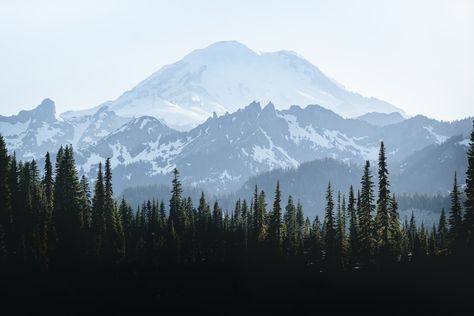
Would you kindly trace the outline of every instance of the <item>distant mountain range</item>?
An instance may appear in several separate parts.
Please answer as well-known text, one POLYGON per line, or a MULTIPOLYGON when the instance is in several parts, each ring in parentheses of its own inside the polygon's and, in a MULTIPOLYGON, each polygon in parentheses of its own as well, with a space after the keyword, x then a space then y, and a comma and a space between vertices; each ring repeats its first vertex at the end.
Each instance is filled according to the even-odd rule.
POLYGON ((404 111, 386 102, 373 98, 367 98, 347 90, 341 85, 324 74, 318 68, 296 53, 288 51, 280 51, 269 53, 258 53, 235 41, 215 43, 203 49, 195 50, 174 64, 165 66, 114 101, 110 101, 88 110, 67 112, 61 115, 65 119, 77 116, 91 116, 105 106, 119 115, 126 117, 154 116, 165 121, 168 126, 181 130, 188 130, 203 122, 215 112, 218 115, 235 112, 244 105, 257 101, 266 104, 271 101, 277 109, 286 109, 295 104, 319 104, 345 117, 354 117, 370 112, 391 113, 404 111))
MULTIPOLYGON (((449 175, 462 159, 472 125, 471 118, 449 123, 418 116, 385 126, 376 126, 358 119, 346 119, 329 110, 317 105, 310 105, 304 108, 293 106, 285 110, 278 110, 270 103, 264 107, 255 102, 233 113, 220 116, 215 115, 188 132, 177 131, 167 126, 163 121, 150 116, 128 119, 119 116, 106 107, 91 115, 58 120, 55 116, 54 102, 45 99, 35 110, 21 112, 16 116, 0 118, 0 131, 5 137, 11 151, 15 151, 19 159, 41 159, 47 151, 55 153, 61 144, 72 144, 76 151, 76 158, 80 171, 94 179, 98 162, 110 157, 114 171, 114 182, 117 193, 129 186, 156 184, 169 184, 170 173, 175 167, 179 169, 184 183, 219 194, 232 192, 238 189, 251 177, 263 172, 279 169, 297 168, 301 163, 329 157, 340 161, 347 165, 360 164, 367 159, 373 161, 377 159, 380 140, 385 142, 393 174, 406 172, 406 177, 413 177, 411 190, 426 192, 445 191, 446 187, 435 181, 442 173, 440 167, 449 175), (432 181, 423 187, 423 180, 429 175, 432 181), (459 134, 455 141, 446 141, 459 134)), ((409 183, 403 182, 402 188, 409 183)))

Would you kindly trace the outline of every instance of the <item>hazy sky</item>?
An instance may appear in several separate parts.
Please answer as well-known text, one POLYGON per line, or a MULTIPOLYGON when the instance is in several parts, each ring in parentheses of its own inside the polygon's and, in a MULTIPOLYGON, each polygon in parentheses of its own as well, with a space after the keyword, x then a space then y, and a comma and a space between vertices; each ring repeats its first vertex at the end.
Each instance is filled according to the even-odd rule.
POLYGON ((103 1, 20 1, 0 0, 0 114, 11 115, 22 109, 34 108, 44 98, 49 97, 56 101, 58 112, 92 107, 107 100, 114 99, 164 65, 178 60, 194 49, 204 47, 216 41, 237 40, 258 51, 274 51, 283 49, 295 51, 351 90, 388 101, 412 114, 420 113, 440 119, 451 120, 474 114, 474 1, 464 0, 428 1, 379 1, 254 1, 168 1, 103 1))

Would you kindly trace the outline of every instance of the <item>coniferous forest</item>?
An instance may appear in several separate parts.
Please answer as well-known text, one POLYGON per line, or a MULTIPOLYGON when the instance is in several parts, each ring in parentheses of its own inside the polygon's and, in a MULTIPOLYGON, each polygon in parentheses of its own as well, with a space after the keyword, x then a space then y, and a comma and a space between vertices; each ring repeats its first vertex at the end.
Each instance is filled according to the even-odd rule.
POLYGON ((430 227, 416 221, 414 215, 407 219, 399 218, 397 196, 391 189, 385 144, 381 141, 377 166, 372 166, 367 160, 360 182, 348 187, 346 192, 334 192, 328 182, 325 200, 324 218, 308 218, 296 195, 282 202, 280 184, 275 182, 275 192, 264 192, 256 186, 252 200, 238 199, 233 210, 223 210, 217 201, 209 201, 203 193, 197 202, 183 195, 179 171, 174 169, 171 200, 148 200, 136 206, 114 196, 110 158, 100 164, 96 179, 88 179, 76 170, 73 147, 69 146, 59 148, 54 162, 46 152, 44 167, 40 169, 36 161, 17 161, 14 154, 9 154, 4 139, 0 137, 0 270, 2 300, 6 303, 59 306, 63 304, 75 309, 93 304, 107 308, 171 310, 199 310, 219 307, 224 313, 239 310, 312 310, 314 314, 324 310, 359 310, 369 312, 377 306, 386 306, 379 314, 408 313, 413 307, 425 311, 454 311, 467 305, 474 289, 474 136, 473 130, 467 155, 466 183, 458 183, 456 174, 451 178, 450 209, 443 209, 437 225, 430 227), (268 205, 266 197, 272 195, 274 201, 268 205))

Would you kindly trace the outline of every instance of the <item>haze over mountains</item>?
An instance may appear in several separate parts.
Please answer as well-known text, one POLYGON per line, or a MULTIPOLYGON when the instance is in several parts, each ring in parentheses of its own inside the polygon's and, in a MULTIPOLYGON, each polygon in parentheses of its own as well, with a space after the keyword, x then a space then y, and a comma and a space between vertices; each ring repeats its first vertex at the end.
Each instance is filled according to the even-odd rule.
POLYGON ((117 99, 86 111, 68 112, 56 117, 54 101, 46 99, 34 110, 20 112, 17 116, 6 117, 0 116, 0 132, 5 138, 8 146, 21 160, 42 159, 47 150, 54 155, 61 145, 72 144, 76 152, 79 171, 94 180, 98 163, 111 157, 116 193, 130 186, 169 183, 172 170, 176 167, 181 172, 183 183, 218 194, 228 194, 242 188, 254 176, 274 170, 295 169, 306 162, 322 165, 320 159, 331 158, 338 162, 326 166, 347 166, 339 168, 326 167, 329 175, 315 175, 315 180, 325 187, 329 179, 351 170, 359 170, 364 160, 377 160, 380 141, 385 141, 395 189, 399 192, 447 193, 451 185, 450 181, 442 182, 440 176, 447 177, 455 170, 462 174, 462 168, 472 122, 469 118, 452 122, 437 121, 420 115, 406 119, 396 107, 383 101, 364 97, 346 90, 297 54, 285 51, 273 53, 257 53, 236 42, 220 42, 203 49, 194 51, 176 63, 165 67, 117 99))

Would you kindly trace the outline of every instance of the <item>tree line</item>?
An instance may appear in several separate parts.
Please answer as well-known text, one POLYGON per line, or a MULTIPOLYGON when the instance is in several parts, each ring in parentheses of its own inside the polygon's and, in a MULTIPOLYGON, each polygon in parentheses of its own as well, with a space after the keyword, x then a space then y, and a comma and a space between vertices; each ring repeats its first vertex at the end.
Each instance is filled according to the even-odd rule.
POLYGON ((110 158, 99 164, 97 176, 91 189, 87 178, 77 172, 72 146, 60 147, 53 168, 50 153, 46 153, 44 169, 41 176, 36 161, 18 162, 14 154, 9 155, 4 139, 0 136, 0 263, 16 265, 33 265, 43 269, 84 260, 108 265, 147 257, 158 264, 221 262, 246 258, 270 258, 274 260, 300 260, 308 264, 315 264, 329 270, 345 270, 423 260, 438 256, 472 256, 474 248, 474 128, 467 153, 468 164, 464 196, 455 176, 450 198, 451 205, 448 211, 442 210, 438 224, 431 227, 416 224, 414 213, 410 219, 400 219, 396 194, 391 193, 385 146, 381 141, 376 175, 372 175, 370 162, 366 160, 359 188, 350 186, 347 193, 333 191, 329 182, 326 190, 324 217, 311 219, 305 215, 302 205, 290 195, 287 201, 282 201, 280 183, 276 183, 272 205, 267 205, 266 192, 255 187, 251 200, 237 199, 233 211, 224 211, 217 201, 209 202, 203 192, 197 204, 183 195, 179 172, 174 168, 170 201, 149 200, 136 207, 129 205, 125 199, 115 200, 113 191, 110 158))

